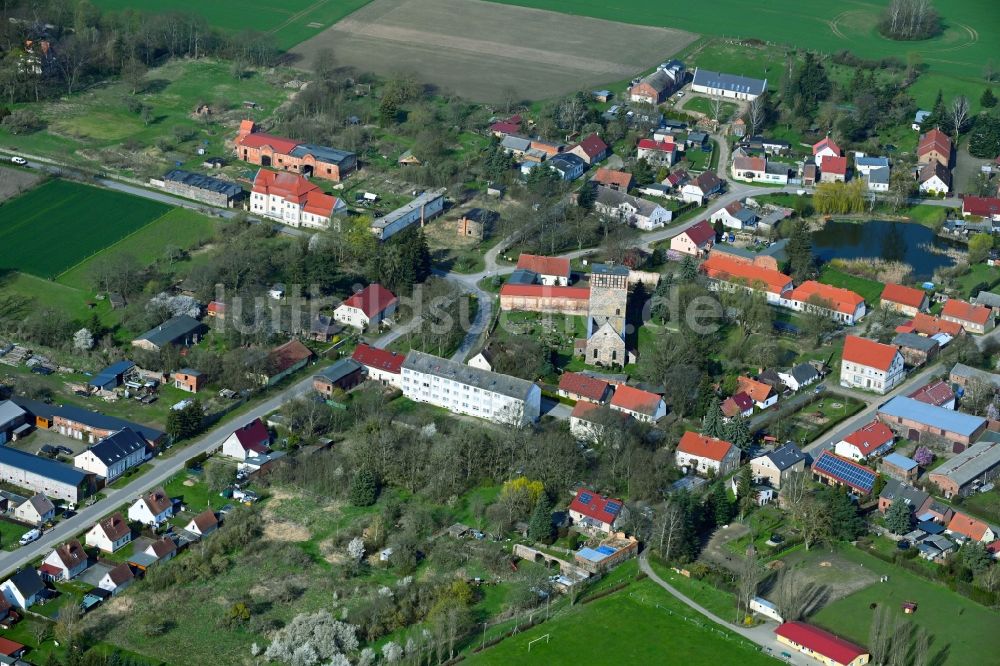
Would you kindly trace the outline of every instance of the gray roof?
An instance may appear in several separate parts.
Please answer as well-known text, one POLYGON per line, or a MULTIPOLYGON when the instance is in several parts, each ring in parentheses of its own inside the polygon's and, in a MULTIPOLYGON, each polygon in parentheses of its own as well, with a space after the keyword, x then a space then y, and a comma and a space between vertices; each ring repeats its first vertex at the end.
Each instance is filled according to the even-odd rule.
POLYGON ((801 363, 789 369, 787 374, 791 375, 799 384, 804 384, 814 380, 819 377, 819 374, 815 368, 808 363, 801 363))
POLYGON ((885 184, 889 184, 890 180, 890 169, 887 167, 879 167, 871 170, 867 176, 870 183, 885 184))
POLYGON ((622 275, 627 276, 630 274, 630 270, 627 266, 599 263, 595 263, 591 265, 591 274, 599 274, 622 275))
POLYGON ((47 496, 39 492, 34 495, 27 500, 35 510, 39 516, 43 516, 55 510, 55 506, 47 496))
POLYGON ((531 145, 531 141, 526 138, 513 135, 506 135, 501 142, 501 146, 506 150, 527 151, 531 145))
POLYGON ((92 453, 104 464, 110 466, 138 451, 146 449, 146 441, 134 431, 129 428, 124 428, 99 442, 88 449, 92 453))
POLYGON ((321 377, 332 383, 335 383, 356 372, 365 368, 360 363, 351 358, 342 358, 332 365, 325 368, 317 373, 316 377, 321 377))
POLYGON ((31 567, 27 567, 12 575, 9 580, 18 590, 25 599, 32 597, 42 592, 46 587, 44 583, 35 569, 31 567))
POLYGON ((615 208, 625 204, 633 206, 639 214, 647 217, 653 213, 656 209, 661 207, 659 204, 612 189, 604 186, 598 186, 596 201, 602 205, 615 208))
POLYGON ((696 85, 727 90, 733 92, 761 95, 765 92, 767 84, 766 80, 755 79, 739 75, 735 75, 696 68, 692 85, 696 85))
POLYGON ((535 385, 529 381, 469 366, 459 362, 435 356, 414 350, 410 350, 401 368, 448 379, 466 385, 518 399, 525 400, 531 390, 535 385))
POLYGON ((70 405, 54 405, 19 397, 15 397, 14 401, 32 415, 51 419, 58 415, 72 421, 97 429, 113 431, 129 428, 140 434, 150 443, 154 443, 164 437, 165 433, 157 429, 70 405))
POLYGON ((926 544, 932 546, 940 551, 946 551, 955 547, 955 543, 941 535, 932 535, 925 538, 921 544, 922 545, 926 544))
MULTIPOLYGON (((964 436, 970 436, 987 422, 984 418, 970 415, 925 403, 908 397, 898 396, 893 398, 879 408, 879 414, 902 418, 964 436)), ((1000 456, 1000 449, 998 449, 998 456, 1000 456)))
POLYGON ((88 472, 57 461, 35 455, 6 446, 0 446, 0 465, 6 465, 13 468, 33 473, 60 483, 71 485, 78 488, 88 476, 88 472))
POLYGON ((539 275, 535 272, 524 268, 513 271, 505 282, 508 284, 533 284, 537 282, 539 275))
POLYGON ((242 194, 243 190, 240 185, 219 179, 178 169, 174 169, 165 174, 164 180, 182 183, 188 186, 223 194, 230 198, 236 197, 242 194))
POLYGON ((355 160, 355 154, 349 151, 342 150, 314 144, 299 144, 289 153, 291 156, 300 158, 308 155, 312 155, 320 161, 331 164, 340 165, 347 163, 352 164, 355 160))
POLYGON ((1000 388, 1000 375, 991 373, 971 367, 961 363, 956 363, 950 372, 950 375, 962 378, 967 380, 973 378, 977 378, 992 383, 1000 388))
POLYGON ((145 340, 158 347, 162 347, 166 345, 185 340, 196 333, 204 327, 202 323, 188 315, 179 315, 168 320, 139 336, 134 340, 145 340))
POLYGON ((705 132, 695 131, 688 134, 687 140, 696 143, 703 143, 708 140, 708 136, 705 132))
POLYGON ((768 161, 765 165, 765 173, 779 175, 788 175, 788 174, 792 166, 780 162, 768 161))
POLYGON ((930 495, 921 490, 903 483, 893 478, 889 478, 879 496, 881 498, 893 501, 900 498, 914 510, 918 509, 929 499, 930 495))
POLYGON ((656 71, 642 78, 640 83, 646 83, 661 93, 671 88, 675 83, 674 77, 669 73, 662 69, 657 69, 656 71))
POLYGON ((560 153, 549 160, 547 165, 557 170, 564 175, 578 169, 581 171, 586 168, 587 164, 583 159, 572 153, 560 153))
POLYGON ((972 445, 932 471, 933 474, 946 476, 960 486, 963 486, 977 478, 984 473, 1000 465, 1000 443, 989 441, 981 441, 972 445))
POLYGON ((375 220, 372 224, 372 228, 377 229, 385 228, 414 211, 444 196, 447 191, 445 188, 433 190, 424 192, 408 203, 375 220))
POLYGON ((1000 295, 985 290, 981 290, 972 301, 974 304, 987 306, 988 307, 1000 307, 1000 295))
POLYGON ((792 444, 789 443, 767 454, 765 454, 777 468, 781 471, 788 469, 801 461, 805 460, 805 456, 802 451, 792 444))
POLYGON ((3 426, 9 423, 25 416, 27 412, 10 400, 7 400, 0 403, 0 426, 3 426))
POLYGON ((898 346, 911 348, 926 352, 929 352, 938 346, 938 341, 932 338, 926 337, 912 333, 899 333, 892 339, 892 344, 898 346))

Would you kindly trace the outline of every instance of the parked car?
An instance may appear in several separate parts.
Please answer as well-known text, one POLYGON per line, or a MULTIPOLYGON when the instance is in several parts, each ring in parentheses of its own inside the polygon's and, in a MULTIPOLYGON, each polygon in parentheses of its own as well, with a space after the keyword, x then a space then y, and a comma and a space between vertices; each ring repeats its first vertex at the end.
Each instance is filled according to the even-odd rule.
POLYGON ((10 158, 11 162, 18 165, 25 166, 27 165, 27 161, 25 158, 18 156, 14 156, 10 158))
POLYGON ((58 445, 55 447, 57 451, 65 455, 70 456, 74 454, 73 450, 68 447, 64 445, 58 445))
POLYGON ((35 528, 27 532, 20 538, 19 543, 21 546, 26 545, 39 539, 42 535, 39 529, 35 528))

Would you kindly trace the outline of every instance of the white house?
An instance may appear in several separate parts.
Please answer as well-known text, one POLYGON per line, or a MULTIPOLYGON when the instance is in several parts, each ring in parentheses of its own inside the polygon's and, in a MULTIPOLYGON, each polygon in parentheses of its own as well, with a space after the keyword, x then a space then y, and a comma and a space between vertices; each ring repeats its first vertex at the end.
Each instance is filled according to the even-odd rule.
POLYGON ((903 357, 896 346, 883 344, 869 339, 848 335, 845 340, 841 366, 840 382, 842 386, 870 390, 880 394, 886 393, 902 381, 905 377, 903 357))
POLYGON ((378 283, 373 283, 350 297, 334 310, 333 316, 335 320, 361 330, 377 327, 381 322, 392 316, 396 309, 398 302, 398 298, 388 290, 378 283))
POLYGON ((797 392, 803 388, 814 383, 820 379, 820 375, 813 366, 807 363, 802 363, 787 369, 778 371, 777 374, 782 383, 794 392, 797 392))
POLYGON ((824 157, 841 157, 844 153, 831 137, 826 137, 813 145, 812 149, 815 165, 821 168, 824 157))
POLYGON ((629 195, 623 192, 598 185, 594 207, 597 212, 607 216, 624 222, 642 230, 652 230, 663 226, 672 219, 672 212, 666 209, 657 203, 629 195))
POLYGON ((947 194, 951 189, 951 172, 948 168, 937 161, 931 161, 924 165, 920 170, 917 178, 919 182, 919 192, 933 195, 940 194, 947 194))
POLYGON ((725 227, 736 230, 751 229, 755 227, 758 220, 757 215, 751 210, 745 207, 741 201, 735 201, 712 214, 710 218, 713 223, 721 221, 725 227))
POLYGON ((871 170, 867 175, 863 176, 867 183, 869 191, 876 192, 885 192, 889 191, 891 173, 889 167, 884 167, 871 170))
POLYGON ((637 159, 645 159, 649 164, 669 166, 673 165, 677 158, 677 146, 672 142, 661 142, 650 139, 640 139, 637 144, 637 159))
POLYGON ((117 594, 131 585, 135 578, 133 571, 128 563, 121 563, 116 566, 105 573, 98 583, 98 587, 113 594, 117 594))
POLYGON ((319 186, 296 174, 284 172, 281 173, 260 169, 255 176, 253 188, 250 197, 250 212, 295 227, 322 229, 328 229, 333 215, 346 211, 346 204, 339 198, 323 193, 319 186))
POLYGON ((96 547, 103 552, 111 553, 116 551, 131 541, 131 531, 120 511, 113 514, 103 519, 96 524, 86 533, 85 542, 87 546, 96 547))
POLYGON ((684 202, 691 202, 701 205, 712 195, 722 191, 723 182, 713 171, 705 171, 693 180, 684 184, 681 189, 681 196, 684 202))
POLYGON ((38 526, 53 519, 55 515, 55 506, 45 495, 38 493, 27 500, 18 505, 13 512, 13 517, 24 523, 38 526))
POLYGON ((145 554, 155 558, 157 562, 167 561, 173 558, 177 552, 177 545, 171 537, 167 535, 149 544, 143 552, 145 554))
POLYGON ((258 418, 235 430, 223 443, 221 451, 224 456, 243 461, 249 458, 267 454, 270 450, 270 434, 262 420, 258 418))
POLYGON ((149 526, 156 527, 164 523, 173 516, 173 503, 171 499, 165 492, 161 486, 140 497, 128 510, 128 520, 149 526))
POLYGON ((740 458, 740 450, 729 442, 699 434, 688 430, 682 437, 675 451, 675 461, 678 467, 689 467, 693 471, 703 474, 713 473, 717 476, 724 476, 735 470, 739 466, 740 458))
POLYGON ((39 570, 44 575, 50 576, 54 580, 69 581, 87 569, 88 565, 88 555, 78 540, 72 539, 53 550, 44 560, 39 570))
POLYGON ((44 597, 47 589, 44 582, 34 568, 27 567, 14 574, 0 585, 0 592, 10 604, 25 611, 44 597))
POLYGON ((782 483, 793 473, 804 473, 806 468, 806 456, 794 445, 790 443, 752 459, 750 462, 753 481, 758 484, 766 484, 776 489, 780 489, 782 483))
POLYGON ((85 450, 74 458, 74 465, 78 468, 94 473, 110 482, 122 475, 127 470, 137 466, 150 458, 150 454, 146 441, 130 428, 124 428, 85 450))
POLYGON ((752 101, 764 93, 767 88, 767 80, 755 79, 744 76, 711 71, 696 66, 691 85, 692 91, 714 96, 747 101, 752 101))
POLYGON ((219 522, 214 511, 210 509, 207 509, 191 519, 185 527, 185 530, 203 537, 217 530, 219 522))
POLYGON ((660 395, 622 384, 616 388, 609 405, 612 410, 621 412, 643 422, 654 423, 665 416, 666 410, 664 401, 660 395))
POLYGON ((352 354, 352 359, 364 366, 367 371, 367 380, 374 381, 402 388, 401 366, 405 358, 404 354, 377 348, 364 343, 359 343, 352 354))
POLYGON ((893 449, 894 439, 894 434, 892 430, 876 418, 870 423, 857 430, 838 442, 835 447, 835 454, 857 461, 864 461, 871 457, 884 455, 893 449))

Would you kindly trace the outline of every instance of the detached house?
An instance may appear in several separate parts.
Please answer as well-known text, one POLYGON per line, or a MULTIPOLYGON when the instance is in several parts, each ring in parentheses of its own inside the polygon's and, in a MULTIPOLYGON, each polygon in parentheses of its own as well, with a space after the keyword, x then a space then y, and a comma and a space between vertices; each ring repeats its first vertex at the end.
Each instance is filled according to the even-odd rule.
POLYGON ((109 483, 123 474, 128 470, 141 464, 151 457, 146 441, 130 428, 125 428, 103 439, 74 458, 74 466, 102 477, 109 483))
POLYGON ((725 207, 713 213, 710 219, 713 223, 721 221, 725 227, 737 230, 751 229, 755 227, 758 220, 756 213, 744 206, 742 202, 738 201, 734 201, 725 207))
POLYGON ((748 417, 752 415, 754 407, 754 402, 747 393, 741 391, 729 397, 721 403, 720 408, 723 415, 726 419, 732 419, 738 416, 748 417))
POLYGON ((608 145, 596 134, 591 134, 565 152, 569 154, 572 154, 581 159, 589 166, 591 166, 606 159, 610 152, 608 145))
POLYGON ((884 515, 896 501, 903 501, 910 509, 911 516, 915 517, 924 515, 932 500, 929 494, 919 489, 901 482, 894 478, 886 479, 886 483, 878 498, 878 510, 884 515))
POLYGON ((813 145, 812 150, 814 161, 816 166, 822 168, 822 162, 824 158, 829 157, 838 158, 843 156, 843 152, 831 137, 826 137, 813 145))
POLYGON ((932 195, 947 194, 951 189, 952 176, 950 170, 936 161, 930 161, 923 166, 918 173, 917 177, 920 192, 932 195))
POLYGON ((925 290, 890 283, 885 285, 880 300, 881 306, 904 315, 914 316, 919 312, 925 312, 929 306, 929 300, 925 290))
POLYGON ((562 180, 567 181, 572 181, 580 177, 586 169, 588 164, 574 153, 567 152, 558 154, 548 160, 545 164, 559 175, 562 180))
POLYGON ((768 453, 763 454, 751 460, 751 472, 755 483, 765 483, 775 489, 780 489, 781 485, 792 473, 805 473, 806 463, 806 456, 795 446, 789 443, 768 453))
POLYGON ((672 238, 670 247, 672 251, 698 258, 705 256, 710 252, 715 242, 716 234, 712 225, 706 220, 701 220, 672 238))
POLYGON ((73 579, 88 568, 88 555, 78 540, 73 539, 56 548, 44 559, 39 571, 43 577, 48 577, 52 580, 67 581, 73 579))
POLYGON ((731 168, 731 174, 734 179, 746 181, 756 181, 765 179, 767 163, 765 157, 752 157, 742 153, 734 156, 731 168))
POLYGON ((652 165, 664 166, 671 166, 676 162, 677 156, 677 146, 672 142, 659 142, 652 139, 639 139, 637 146, 637 158, 644 159, 652 165))
POLYGON ((157 487, 137 500, 130 507, 128 511, 128 520, 138 522, 151 527, 157 527, 173 516, 173 503, 171 499, 165 492, 162 487, 157 487))
POLYGON ((880 394, 888 392, 904 379, 904 359, 896 347, 851 335, 847 335, 845 341, 841 365, 840 384, 847 387, 870 390, 880 394))
POLYGON ((211 509, 207 509, 191 519, 185 527, 185 530, 203 537, 217 530, 219 523, 217 516, 211 509))
POLYGON ((894 443, 894 432, 887 426, 877 419, 848 435, 836 444, 835 451, 838 455, 857 461, 864 461, 870 457, 881 456, 891 451, 894 443))
POLYGON ((979 520, 960 512, 956 512, 949 523, 946 529, 950 534, 958 535, 970 540, 988 544, 996 540, 998 536, 995 530, 983 521, 979 520))
POLYGON ((777 372, 778 377, 782 383, 794 392, 797 392, 803 388, 812 384, 820 379, 820 374, 813 366, 807 363, 801 363, 786 370, 782 370, 777 372))
POLYGON ((684 202, 692 202, 702 206, 712 195, 720 193, 723 187, 723 182, 713 171, 705 171, 696 178, 683 185, 681 189, 681 195, 684 202))
POLYGON ((538 276, 537 280, 541 285, 556 286, 568 286, 571 276, 570 260, 565 258, 536 255, 522 253, 518 258, 517 269, 530 271, 538 276))
POLYGON ((654 423, 664 416, 666 412, 665 403, 660 395, 625 385, 621 385, 616 388, 609 404, 611 409, 624 413, 640 421, 654 423))
POLYGON ((106 572, 99 582, 98 587, 112 594, 117 594, 127 588, 134 581, 135 576, 129 564, 123 562, 106 572))
POLYGON ((850 326, 858 322, 866 313, 866 306, 863 297, 850 290, 825 284, 811 280, 804 282, 782 301, 782 305, 797 311, 808 312, 820 312, 840 323, 850 326))
POLYGON ((119 511, 110 516, 103 519, 96 524, 86 533, 85 542, 88 546, 95 547, 104 552, 111 553, 116 551, 131 541, 131 531, 128 524, 119 511))
POLYGON ((598 169, 591 179, 591 182, 618 191, 626 192, 632 187, 633 178, 630 173, 604 168, 603 167, 598 169))
POLYGON ((258 418, 235 430, 223 443, 221 449, 222 455, 242 461, 246 459, 268 454, 270 450, 270 434, 262 420, 258 418))
POLYGON ((43 599, 47 591, 45 583, 34 568, 27 567, 14 574, 0 585, 0 592, 11 605, 22 610, 26 610, 39 601, 43 599))
POLYGON ((317 229, 328 229, 333 216, 346 211, 347 207, 342 199, 326 194, 314 183, 298 175, 290 173, 277 173, 261 169, 255 177, 250 199, 250 212, 269 218, 290 226, 317 229))
POLYGON ((738 381, 739 391, 744 392, 752 399, 757 408, 762 409, 766 409, 776 404, 778 400, 778 395, 774 388, 770 385, 745 376, 739 376, 738 381))
POLYGON ((575 496, 568 508, 569 515, 575 525, 597 530, 607 533, 612 532, 616 521, 621 513, 623 504, 621 500, 603 496, 584 487, 578 487, 575 496))
POLYGON ((24 523, 31 525, 40 526, 49 521, 54 519, 55 515, 55 505, 43 494, 37 493, 14 508, 13 514, 14 518, 24 523))
POLYGON ((917 151, 918 163, 923 164, 936 163, 947 169, 951 164, 953 153, 953 146, 950 137, 939 129, 935 128, 920 136, 917 151))
POLYGON ((663 226, 672 219, 672 213, 656 203, 604 187, 598 186, 596 199, 594 205, 595 211, 621 221, 642 230, 652 230, 663 226))
POLYGON ((398 298, 391 292, 378 283, 373 283, 351 296, 335 309, 333 316, 335 320, 359 329, 374 328, 394 314, 398 303, 398 298))
POLYGON ((663 102, 676 90, 683 84, 686 70, 683 64, 675 60, 665 64, 652 73, 642 78, 635 84, 629 88, 629 100, 638 103, 649 104, 654 106, 663 102))
POLYGON ((974 305, 958 299, 949 299, 944 305, 940 315, 942 319, 959 324, 969 333, 978 334, 984 334, 994 328, 994 320, 991 308, 981 305, 974 305))
POLYGON ((739 465, 740 459, 740 450, 729 442, 699 434, 688 430, 682 437, 675 451, 675 461, 678 467, 688 467, 701 474, 713 473, 717 476, 725 476, 736 469, 739 465))

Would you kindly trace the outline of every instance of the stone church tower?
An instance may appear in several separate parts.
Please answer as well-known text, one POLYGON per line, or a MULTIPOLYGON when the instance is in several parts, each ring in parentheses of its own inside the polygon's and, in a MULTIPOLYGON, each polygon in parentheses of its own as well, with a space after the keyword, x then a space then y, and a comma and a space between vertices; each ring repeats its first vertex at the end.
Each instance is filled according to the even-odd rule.
POLYGON ((613 365, 627 365, 628 359, 624 339, 628 293, 628 283, 629 269, 624 266, 613 266, 602 264, 594 264, 591 271, 586 353, 586 362, 590 364, 613 365))

